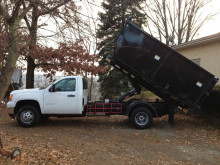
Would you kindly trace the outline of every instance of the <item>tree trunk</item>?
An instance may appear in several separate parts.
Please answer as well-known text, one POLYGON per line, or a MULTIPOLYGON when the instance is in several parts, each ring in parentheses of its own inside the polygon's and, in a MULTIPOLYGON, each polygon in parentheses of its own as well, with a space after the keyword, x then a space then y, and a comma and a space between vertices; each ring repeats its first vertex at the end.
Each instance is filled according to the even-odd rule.
POLYGON ((9 36, 8 51, 8 55, 5 66, 2 71, 1 75, 0 76, 0 101, 2 101, 7 91, 10 84, 12 75, 15 68, 16 62, 19 55, 19 45, 18 36, 19 20, 17 19, 15 19, 15 21, 9 24, 9 36))
POLYGON ((90 84, 88 96, 88 101, 91 101, 92 99, 92 95, 93 81, 93 75, 91 75, 90 84))
POLYGON ((36 6, 33 7, 32 16, 32 21, 30 29, 29 27, 30 35, 29 50, 29 54, 27 60, 27 67, 26 82, 26 86, 27 90, 29 88, 34 88, 34 72, 36 65, 35 66, 35 61, 31 56, 31 55, 35 48, 37 41, 37 32, 38 16, 38 7, 36 6))
POLYGON ((26 87, 27 89, 32 88, 34 88, 34 77, 35 63, 33 58, 29 56, 28 55, 27 62, 27 67, 26 82, 26 87))

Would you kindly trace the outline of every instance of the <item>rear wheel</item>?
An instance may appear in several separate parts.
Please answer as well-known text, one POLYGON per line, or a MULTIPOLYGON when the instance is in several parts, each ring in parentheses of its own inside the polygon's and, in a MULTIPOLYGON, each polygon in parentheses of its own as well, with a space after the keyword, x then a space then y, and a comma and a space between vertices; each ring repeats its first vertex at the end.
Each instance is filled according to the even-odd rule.
POLYGON ((145 129, 147 128, 153 123, 153 119, 152 114, 148 109, 143 107, 140 107, 134 110, 133 111, 130 118, 131 121, 134 126, 139 129, 145 129))
POLYGON ((39 120, 40 118, 40 114, 38 110, 33 106, 29 105, 24 105, 26 106, 21 107, 18 112, 16 116, 16 117, 18 124, 22 126, 23 127, 31 127, 35 125, 39 120))

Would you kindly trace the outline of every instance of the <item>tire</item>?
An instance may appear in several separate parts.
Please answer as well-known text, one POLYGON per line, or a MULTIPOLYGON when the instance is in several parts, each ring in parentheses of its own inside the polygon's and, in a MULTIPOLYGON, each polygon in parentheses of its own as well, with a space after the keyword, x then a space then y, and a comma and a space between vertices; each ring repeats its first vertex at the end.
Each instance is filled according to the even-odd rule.
POLYGON ((16 116, 17 123, 21 126, 24 127, 30 127, 34 126, 38 122, 40 118, 40 114, 38 110, 37 111, 36 107, 30 105, 26 105, 22 107, 21 107, 18 112, 16 116))
POLYGON ((142 107, 140 107, 135 109, 134 109, 132 113, 130 118, 131 122, 135 127, 136 128, 140 129, 144 129, 148 128, 152 125, 153 121, 152 113, 146 108, 142 107))

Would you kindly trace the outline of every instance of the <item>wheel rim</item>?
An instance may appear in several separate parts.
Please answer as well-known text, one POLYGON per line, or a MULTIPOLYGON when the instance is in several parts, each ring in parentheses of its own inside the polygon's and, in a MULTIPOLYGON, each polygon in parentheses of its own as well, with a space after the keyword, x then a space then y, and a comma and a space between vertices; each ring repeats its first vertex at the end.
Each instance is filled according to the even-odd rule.
POLYGON ((34 120, 34 116, 33 112, 29 110, 26 110, 22 112, 20 116, 21 121, 24 123, 29 124, 34 120))
POLYGON ((147 124, 149 120, 149 118, 147 114, 148 113, 142 112, 138 112, 135 117, 135 122, 139 125, 143 126, 147 124))

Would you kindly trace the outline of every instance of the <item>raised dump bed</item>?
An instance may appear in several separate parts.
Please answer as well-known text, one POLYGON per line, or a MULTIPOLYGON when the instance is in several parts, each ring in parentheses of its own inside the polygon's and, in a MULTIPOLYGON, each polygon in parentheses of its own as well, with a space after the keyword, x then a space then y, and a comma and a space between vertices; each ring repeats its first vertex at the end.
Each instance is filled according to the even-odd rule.
POLYGON ((209 95, 210 92, 218 80, 218 78, 182 55, 153 37, 141 29, 136 25, 129 20, 128 19, 124 28, 117 39, 116 43, 115 52, 111 64, 115 67, 122 71, 130 77, 135 82, 141 85, 154 93, 160 97, 164 100, 171 103, 175 106, 180 106, 184 108, 200 109, 201 104, 205 97, 209 95))

